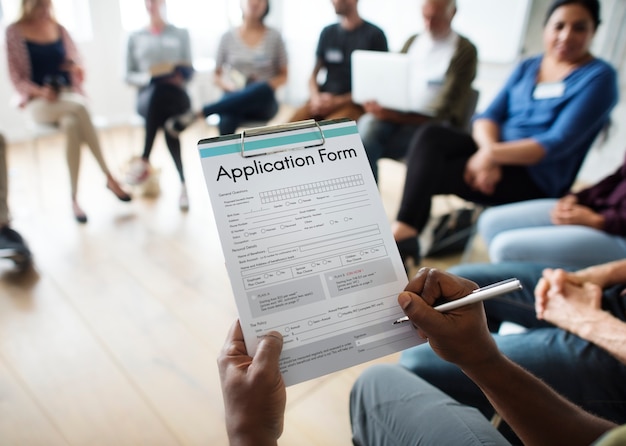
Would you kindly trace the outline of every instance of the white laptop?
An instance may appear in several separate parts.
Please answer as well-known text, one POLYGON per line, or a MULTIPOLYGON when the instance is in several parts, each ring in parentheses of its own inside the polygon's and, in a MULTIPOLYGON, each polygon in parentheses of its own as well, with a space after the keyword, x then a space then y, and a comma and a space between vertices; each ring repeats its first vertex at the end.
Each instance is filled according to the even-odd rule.
POLYGON ((358 104, 373 100, 378 102, 382 107, 406 112, 411 111, 410 76, 410 66, 409 55, 401 53, 360 50, 354 50, 351 56, 352 71, 351 72, 353 101, 358 104))

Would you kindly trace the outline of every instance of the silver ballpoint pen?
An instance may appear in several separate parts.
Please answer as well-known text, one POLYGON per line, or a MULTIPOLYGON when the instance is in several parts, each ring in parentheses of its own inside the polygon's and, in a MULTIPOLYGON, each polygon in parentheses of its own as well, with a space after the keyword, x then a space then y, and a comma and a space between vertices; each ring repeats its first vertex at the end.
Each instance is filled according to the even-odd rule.
MULTIPOLYGON (((442 312, 448 311, 473 303, 481 301, 505 294, 513 291, 522 289, 521 283, 517 278, 512 278, 489 285, 475 290, 465 297, 442 304, 433 308, 436 310, 442 312)), ((393 324, 397 324, 409 321, 408 315, 394 321, 393 324)))

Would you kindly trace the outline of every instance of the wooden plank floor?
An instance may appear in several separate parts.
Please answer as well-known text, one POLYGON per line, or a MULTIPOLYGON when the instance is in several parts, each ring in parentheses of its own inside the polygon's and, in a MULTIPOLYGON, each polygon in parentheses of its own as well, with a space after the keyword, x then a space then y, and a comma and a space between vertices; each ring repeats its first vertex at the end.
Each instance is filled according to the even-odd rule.
MULTIPOLYGON (((179 182, 173 165, 160 136, 153 152, 153 164, 161 168, 161 194, 156 200, 138 196, 130 203, 119 202, 104 186, 105 180, 87 149, 83 151, 79 198, 90 220, 87 225, 78 225, 72 217, 62 139, 55 135, 40 141, 36 153, 29 142, 9 145, 10 202, 14 226, 28 240, 34 254, 34 268, 24 274, 15 274, 8 263, 0 265, 0 445, 187 445, 226 444, 216 358, 236 311, 196 151, 197 140, 215 133, 201 122, 183 134, 183 161, 186 169, 190 207, 186 214, 178 209, 179 182)), ((289 388, 286 426, 280 445, 350 445, 348 406, 349 389, 366 364, 289 388)), ((120 128, 101 132, 103 146, 112 169, 119 176, 124 163, 141 148, 142 129, 120 128)), ((391 182, 381 189, 389 215, 394 215, 401 185, 391 182)), ((382 167, 388 179, 403 176, 384 169, 403 169, 395 162, 382 167)), ((397 362, 396 354, 376 362, 397 362)))

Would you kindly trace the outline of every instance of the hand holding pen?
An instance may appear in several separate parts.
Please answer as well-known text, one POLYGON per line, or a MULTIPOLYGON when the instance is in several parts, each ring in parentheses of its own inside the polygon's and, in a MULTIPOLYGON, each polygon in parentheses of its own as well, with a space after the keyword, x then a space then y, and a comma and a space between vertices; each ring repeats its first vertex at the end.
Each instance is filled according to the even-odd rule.
MULTIPOLYGON (((471 293, 464 297, 433 307, 436 310, 442 312, 450 311, 472 303, 478 302, 502 295, 513 291, 522 289, 522 285, 518 279, 513 278, 502 281, 483 287, 475 289, 471 293)), ((393 324, 397 324, 410 321, 409 316, 405 316, 394 321, 393 324)))
POLYGON ((418 336, 428 340, 433 351, 443 359, 463 367, 478 364, 487 364, 492 357, 498 356, 498 350, 487 327, 484 309, 482 305, 471 304, 462 306, 455 311, 443 312, 435 310, 432 305, 440 298, 455 301, 469 295, 477 288, 475 283, 463 278, 431 268, 422 268, 411 281, 404 292, 398 296, 398 303, 406 315, 417 328, 418 336))

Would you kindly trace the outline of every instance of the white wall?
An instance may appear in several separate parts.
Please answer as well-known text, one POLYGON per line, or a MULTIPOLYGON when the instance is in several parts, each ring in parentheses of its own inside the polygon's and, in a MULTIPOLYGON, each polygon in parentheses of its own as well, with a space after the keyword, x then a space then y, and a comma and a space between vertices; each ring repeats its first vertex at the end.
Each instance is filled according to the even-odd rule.
MULTIPOLYGON (((541 27, 548 0, 458 0, 459 10, 455 23, 459 30, 478 43, 481 60, 476 86, 481 90, 480 109, 489 101, 508 73, 517 53, 523 48, 527 54, 541 51, 541 27), (528 33, 520 41, 516 35, 514 29, 523 30, 528 11, 528 33), (511 30, 504 39, 502 29, 511 30), (501 7, 505 1, 510 8, 501 7)), ((120 17, 118 0, 83 0, 90 3, 94 40, 78 44, 86 63, 87 78, 86 87, 93 114, 104 117, 112 124, 122 122, 134 114, 135 91, 123 83, 124 55, 126 36, 120 17)), ((330 0, 272 0, 272 10, 268 22, 282 31, 285 37, 290 59, 289 83, 280 94, 287 103, 298 104, 307 98, 307 80, 314 63, 314 52, 320 30, 323 26, 336 20, 330 0)), ((359 0, 362 16, 385 29, 391 50, 398 50, 407 37, 421 29, 421 23, 418 0, 359 0)), ((6 82, 0 82, 0 104, 6 104, 0 111, 0 129, 10 141, 26 138, 25 115, 10 104, 14 93, 7 74, 5 47, 0 48, 0 70, 6 82)), ((624 9, 625 0, 603 0, 604 21, 596 43, 603 48, 620 39, 607 30, 622 30, 623 16, 613 12, 624 9)), ((194 79, 190 91, 195 104, 216 98, 218 94, 212 86, 210 73, 201 72, 194 79)), ((201 36, 193 35, 194 53, 209 68, 216 42, 209 42, 201 36)), ((611 50, 623 60, 623 43, 620 48, 611 50)))

